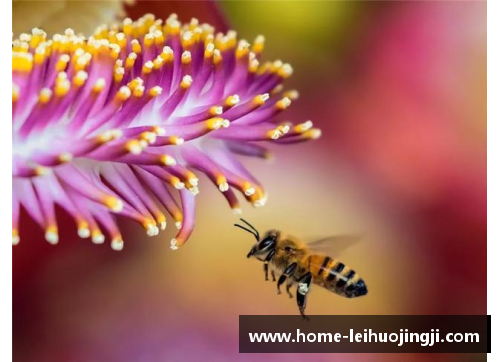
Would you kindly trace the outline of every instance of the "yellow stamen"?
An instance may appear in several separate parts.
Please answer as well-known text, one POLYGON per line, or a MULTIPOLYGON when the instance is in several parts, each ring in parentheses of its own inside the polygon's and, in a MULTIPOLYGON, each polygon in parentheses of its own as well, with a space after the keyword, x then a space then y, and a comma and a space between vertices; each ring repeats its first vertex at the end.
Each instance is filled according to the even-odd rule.
POLYGON ((162 92, 162 88, 159 86, 154 86, 156 87, 152 87, 149 91, 149 95, 152 97, 155 97, 161 94, 162 92))
POLYGON ((143 149, 139 141, 140 140, 133 140, 127 141, 124 146, 127 151, 128 152, 134 155, 139 155, 142 151, 143 149))
POLYGON ((304 137, 310 139, 316 139, 320 138, 322 133, 320 129, 319 129, 314 128, 309 130, 304 133, 303 134, 304 137))
POLYGON ((56 225, 48 225, 45 232, 45 238, 49 243, 53 245, 57 244, 59 240, 58 229, 56 225))
POLYGON ((238 95, 234 95, 227 97, 225 101, 225 105, 228 107, 232 107, 236 105, 240 102, 240 99, 238 95))
POLYGON ((278 75, 282 77, 282 78, 286 78, 290 77, 293 73, 293 69, 290 64, 284 64, 278 71, 278 75))
POLYGON ((209 115, 212 116, 217 116, 222 114, 223 112, 223 107, 219 106, 214 106, 209 109, 209 115))
POLYGON ((14 83, 12 85, 12 102, 17 102, 18 98, 19 100, 20 93, 20 89, 18 85, 14 83))
POLYGON ((182 53, 181 60, 183 65, 189 65, 191 62, 191 52, 187 51, 185 51, 182 53))
POLYGON ((106 82, 104 78, 98 78, 94 84, 92 90, 94 93, 98 93, 102 92, 106 85, 106 82))
POLYGON ((193 81, 192 77, 189 75, 185 75, 182 80, 181 85, 182 88, 184 89, 188 89, 191 85, 193 81))
POLYGON ((224 119, 220 117, 216 117, 209 119, 206 122, 205 120, 208 129, 212 130, 216 130, 222 127, 223 125, 223 121, 224 119))
POLYGON ((72 154, 68 152, 64 152, 64 153, 59 154, 58 159, 60 163, 65 163, 69 162, 73 159, 73 155, 72 154))
POLYGON ((117 197, 110 195, 108 195, 104 197, 103 204, 107 206, 108 208, 114 212, 118 213, 122 211, 124 206, 123 202, 119 199, 117 197))
POLYGON ((174 158, 169 155, 164 154, 166 155, 160 155, 160 162, 165 165, 168 166, 173 166, 177 164, 176 160, 174 158))
POLYGON ((223 175, 221 174, 216 176, 216 183, 220 191, 223 192, 227 191, 229 188, 226 177, 223 175))
POLYGON ((253 100, 254 104, 259 105, 257 106, 261 106, 269 99, 269 95, 268 93, 264 93, 264 94, 256 96, 253 100))
POLYGON ((163 49, 161 54, 160 55, 165 62, 172 62, 174 58, 173 50, 170 47, 166 46, 163 49))
POLYGON ((252 46, 252 52, 256 53, 254 54, 258 54, 262 53, 263 49, 264 49, 265 37, 261 35, 260 35, 256 37, 252 46))
POLYGON ((284 110, 290 106, 291 102, 291 100, 287 97, 285 97, 276 103, 276 108, 280 110, 284 110))
POLYGON ((238 42, 238 47, 236 51, 236 58, 239 59, 240 59, 248 55, 249 53, 250 44, 245 40, 240 40, 239 44, 238 42))
POLYGON ((19 234, 17 229, 12 229, 12 244, 15 245, 19 244, 20 239, 19 234))

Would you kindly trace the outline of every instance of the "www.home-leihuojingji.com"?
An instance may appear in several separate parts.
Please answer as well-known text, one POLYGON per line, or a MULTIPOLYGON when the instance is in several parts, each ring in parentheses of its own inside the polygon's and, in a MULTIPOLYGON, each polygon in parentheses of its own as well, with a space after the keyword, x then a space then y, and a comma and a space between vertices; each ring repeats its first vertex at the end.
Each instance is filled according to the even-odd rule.
POLYGON ((408 329, 400 329, 399 333, 377 333, 372 331, 372 329, 366 329, 362 332, 357 333, 351 328, 349 335, 343 335, 340 333, 310 333, 306 334, 297 329, 295 336, 291 333, 249 333, 250 342, 297 342, 301 343, 308 342, 327 342, 332 343, 346 340, 353 343, 396 343, 399 347, 406 343, 418 343, 422 346, 432 346, 436 343, 453 343, 468 342, 479 343, 479 333, 450 333, 440 336, 439 329, 431 329, 431 331, 426 333, 413 333, 408 331, 408 329))

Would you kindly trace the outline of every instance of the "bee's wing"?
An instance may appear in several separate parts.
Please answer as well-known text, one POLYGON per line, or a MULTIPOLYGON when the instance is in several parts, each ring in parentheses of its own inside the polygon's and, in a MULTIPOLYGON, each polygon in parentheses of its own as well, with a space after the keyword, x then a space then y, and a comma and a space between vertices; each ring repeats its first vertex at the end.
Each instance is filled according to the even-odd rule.
POLYGON ((335 235, 311 242, 310 241, 307 245, 312 252, 316 252, 334 256, 340 253, 350 247, 358 243, 361 239, 361 235, 335 235))

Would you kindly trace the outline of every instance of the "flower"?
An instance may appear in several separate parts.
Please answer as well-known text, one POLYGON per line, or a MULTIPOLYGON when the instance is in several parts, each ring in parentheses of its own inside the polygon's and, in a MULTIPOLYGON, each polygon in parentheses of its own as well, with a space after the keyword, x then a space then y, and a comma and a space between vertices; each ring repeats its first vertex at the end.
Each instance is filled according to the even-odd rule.
POLYGON ((123 240, 113 214, 118 214, 139 222, 151 237, 166 228, 168 213, 179 230, 170 247, 175 250, 188 239, 195 225, 195 196, 198 192, 198 177, 192 170, 204 173, 218 188, 235 212, 240 212, 236 190, 255 206, 263 206, 267 198, 262 186, 236 158, 235 154, 266 158, 268 151, 257 143, 263 141, 286 144, 317 138, 321 133, 308 121, 297 125, 273 122, 273 118, 288 107, 297 96, 297 91, 283 91, 282 81, 293 73, 291 66, 280 61, 260 63, 265 38, 258 36, 251 46, 246 40, 238 40, 234 31, 215 34, 212 27, 193 19, 183 26, 173 14, 164 22, 148 14, 134 22, 126 18, 120 26, 102 26, 88 39, 77 35, 70 29, 48 40, 45 32, 37 28, 13 41, 13 76, 13 245, 19 242, 19 216, 21 207, 45 230, 45 239, 55 245, 59 239, 55 211, 56 203, 74 218, 81 238, 91 237, 93 243, 103 243, 105 238, 100 226, 110 235, 112 249, 123 249, 123 240))

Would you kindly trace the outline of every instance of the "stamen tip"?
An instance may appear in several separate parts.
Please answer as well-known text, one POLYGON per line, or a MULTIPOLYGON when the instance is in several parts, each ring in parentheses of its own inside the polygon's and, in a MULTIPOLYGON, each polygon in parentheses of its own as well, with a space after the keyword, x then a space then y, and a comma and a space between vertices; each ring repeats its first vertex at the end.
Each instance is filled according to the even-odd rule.
POLYGON ((46 241, 53 245, 55 245, 58 243, 59 239, 58 233, 54 231, 46 231, 45 236, 46 241))
POLYGON ((123 240, 116 238, 117 239, 113 239, 111 243, 111 248, 116 251, 120 251, 123 250, 124 244, 123 240))
POLYGON ((105 236, 104 235, 100 233, 97 233, 92 236, 92 243, 97 244, 103 244, 105 240, 105 236))
POLYGON ((90 235, 90 230, 87 228, 78 228, 78 230, 77 232, 79 237, 82 238, 88 238, 90 235))

